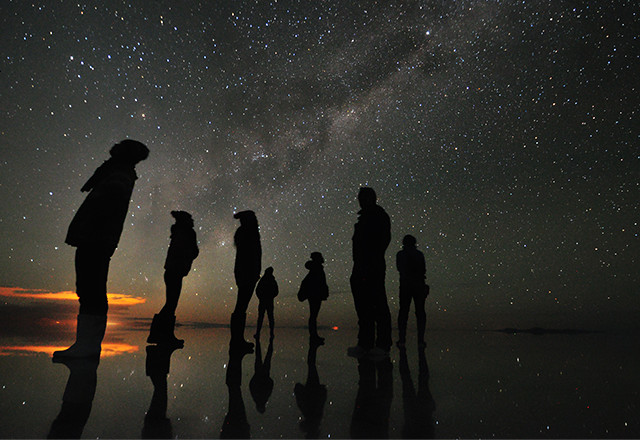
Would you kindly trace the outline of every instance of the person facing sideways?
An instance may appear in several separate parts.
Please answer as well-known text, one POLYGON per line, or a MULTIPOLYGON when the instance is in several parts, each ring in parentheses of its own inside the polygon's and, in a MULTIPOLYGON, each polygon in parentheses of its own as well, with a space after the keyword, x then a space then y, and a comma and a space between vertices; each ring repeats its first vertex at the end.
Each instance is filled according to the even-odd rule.
POLYGON ((402 242, 403 248, 396 255, 396 266, 400 277, 399 296, 400 304, 398 318, 399 339, 396 345, 401 348, 405 346, 407 325, 409 312, 412 300, 414 303, 418 334, 417 332, 419 348, 425 348, 425 340, 424 340, 426 324, 425 301, 428 292, 428 288, 425 282, 425 261, 423 253, 416 248, 416 238, 411 235, 405 235, 402 242))
POLYGON ((122 231, 133 189, 137 176, 135 170, 135 165, 149 156, 149 149, 139 141, 127 139, 115 145, 108 151, 111 157, 99 167, 81 189, 82 192, 89 192, 70 224, 65 241, 69 245, 76 247, 75 259, 76 289, 80 305, 77 318, 76 339, 75 343, 67 349, 53 352, 54 358, 74 358, 99 356, 106 327, 108 306, 107 295, 107 280, 110 260, 117 247, 122 231))
POLYGON ((233 216, 241 222, 234 236, 234 244, 236 248, 236 256, 234 268, 235 281, 238 289, 236 305, 231 317, 230 324, 231 335, 230 350, 243 352, 253 352, 253 344, 244 339, 244 334, 246 319, 246 311, 261 272, 261 258, 262 254, 259 230, 257 219, 253 211, 248 210, 237 213, 233 216))
POLYGON ((164 278, 166 289, 165 304, 158 314, 154 315, 147 343, 165 343, 183 346, 184 341, 175 337, 174 332, 176 318, 175 313, 181 292, 183 279, 190 272, 192 264, 199 254, 199 250, 192 216, 186 211, 170 211, 176 222, 171 227, 170 242, 164 267, 164 278))
POLYGON ((358 220, 355 225, 352 239, 353 267, 350 283, 358 320, 359 329, 357 346, 349 348, 348 355, 358 358, 366 354, 376 357, 388 355, 392 343, 391 338, 391 318, 385 290, 385 252, 391 239, 390 220, 384 209, 377 204, 377 197, 375 191, 369 187, 363 187, 359 190, 358 199, 361 209, 358 213, 358 220))
POLYGON ((274 299, 279 293, 277 281, 273 275, 273 267, 268 267, 259 281, 256 288, 256 295, 259 300, 258 313, 257 328, 254 337, 259 339, 265 312, 267 313, 270 330, 270 338, 274 338, 274 299))
POLYGON ((324 339, 318 335, 317 328, 317 319, 322 302, 328 298, 328 287, 323 265, 324 259, 320 252, 312 252, 310 260, 305 263, 305 267, 309 272, 302 281, 298 295, 298 300, 303 301, 308 300, 309 303, 310 313, 308 324, 311 345, 324 345, 324 339))

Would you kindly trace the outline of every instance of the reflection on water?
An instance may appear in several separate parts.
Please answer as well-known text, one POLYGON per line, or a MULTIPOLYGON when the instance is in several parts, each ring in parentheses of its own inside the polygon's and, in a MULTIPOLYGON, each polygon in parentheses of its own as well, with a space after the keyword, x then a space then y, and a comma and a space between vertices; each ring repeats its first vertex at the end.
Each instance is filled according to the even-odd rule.
MULTIPOLYGON (((406 351, 392 350, 390 359, 358 361, 345 355, 355 339, 355 330, 343 329, 328 334, 324 347, 310 347, 305 329, 278 329, 277 337, 248 356, 230 356, 228 328, 182 328, 186 346, 179 350, 124 350, 91 363, 54 364, 44 351, 26 357, 15 340, 0 340, 0 345, 13 348, 0 357, 0 438, 74 437, 101 438, 177 437, 182 438, 241 437, 265 438, 432 437, 564 438, 569 437, 640 437, 640 421, 637 409, 640 404, 636 337, 616 334, 547 335, 429 331, 426 351, 419 351, 415 340, 408 339, 406 351)), ((131 347, 146 347, 146 330, 119 333, 118 338, 131 347)))
MULTIPOLYGON (((0 356, 9 356, 30 355, 39 353, 43 353, 52 356, 54 351, 63 350, 68 348, 68 345, 64 346, 38 345, 16 345, 12 346, 0 346, 0 356)), ((110 343, 103 343, 100 355, 101 358, 115 356, 128 353, 134 353, 138 351, 139 347, 124 343, 110 343)))

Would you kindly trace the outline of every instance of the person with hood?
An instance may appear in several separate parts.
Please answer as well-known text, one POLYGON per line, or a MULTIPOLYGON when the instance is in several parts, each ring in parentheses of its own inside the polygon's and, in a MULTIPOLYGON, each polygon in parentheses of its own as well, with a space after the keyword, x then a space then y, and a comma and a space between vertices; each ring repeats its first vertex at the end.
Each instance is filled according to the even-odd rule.
POLYGON ((301 283, 300 289, 297 297, 301 301, 309 300, 310 316, 308 322, 311 344, 324 345, 324 339, 318 335, 317 328, 317 319, 322 302, 328 298, 328 287, 323 265, 324 259, 320 252, 312 252, 310 260, 305 263, 305 268, 310 270, 301 283))
POLYGON ((273 275, 273 267, 268 267, 259 281, 256 288, 256 295, 259 299, 258 314, 257 327, 255 335, 254 334, 255 339, 259 339, 265 312, 267 313, 270 330, 270 338, 274 338, 274 299, 279 293, 277 281, 273 275))
POLYGON ((425 300, 428 292, 428 287, 425 282, 425 261, 423 253, 416 248, 416 238, 411 235, 405 235, 403 239, 403 249, 396 254, 396 266, 400 276, 399 297, 400 304, 398 318, 399 339, 397 345, 401 348, 405 346, 406 334, 408 318, 411 302, 414 302, 418 333, 418 344, 420 348, 426 347, 424 338, 426 325, 425 300))
POLYGON ((183 345, 184 341, 175 337, 174 332, 176 318, 175 313, 181 292, 183 279, 190 272, 192 264, 199 254, 199 250, 192 216, 186 211, 170 211, 176 222, 171 228, 170 242, 164 267, 164 278, 166 290, 165 304, 159 313, 154 315, 147 343, 163 343, 183 345))
POLYGON ((233 217, 241 222, 234 235, 234 244, 236 248, 236 257, 234 267, 234 275, 238 290, 236 304, 230 320, 231 340, 229 349, 247 352, 252 352, 254 343, 244 340, 244 333, 246 321, 246 312, 261 272, 261 258, 262 254, 258 222, 254 212, 247 210, 235 213, 233 217))
POLYGON ((70 224, 65 241, 69 245, 76 247, 75 257, 76 289, 80 304, 77 322, 75 343, 67 349, 54 352, 54 358, 75 358, 99 356, 106 327, 108 306, 107 293, 107 281, 110 260, 119 242, 136 178, 135 165, 149 156, 149 150, 145 145, 135 140, 126 139, 115 145, 109 151, 111 157, 99 167, 81 189, 82 192, 89 192, 70 224))

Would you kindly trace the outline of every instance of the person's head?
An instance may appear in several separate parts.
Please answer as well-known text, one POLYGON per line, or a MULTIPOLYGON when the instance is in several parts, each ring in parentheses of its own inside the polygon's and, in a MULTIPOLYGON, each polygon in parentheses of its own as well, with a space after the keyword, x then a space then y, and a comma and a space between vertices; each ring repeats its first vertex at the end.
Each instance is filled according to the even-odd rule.
POLYGON ((273 271, 274 271, 273 267, 269 267, 265 269, 264 274, 266 276, 273 276, 273 271))
POLYGON ((411 235, 405 235, 403 238, 402 243, 404 247, 416 247, 416 245, 417 241, 415 237, 411 235))
POLYGON ((253 225, 257 226, 257 219, 254 212, 250 210, 244 210, 246 211, 241 211, 234 214, 234 218, 239 220, 242 226, 243 225, 253 225))
POLYGON ((109 152, 112 158, 125 162, 129 162, 135 165, 149 156, 149 149, 143 143, 129 139, 125 139, 112 147, 109 152))
POLYGON ((361 187, 358 194, 358 200, 361 208, 364 208, 373 206, 376 204, 377 198, 376 194, 373 188, 367 187, 361 187))
POLYGON ((320 252, 312 252, 310 257, 311 259, 311 261, 318 263, 323 264, 325 260, 320 252))
POLYGON ((171 215, 173 216, 176 221, 176 224, 187 225, 191 227, 193 227, 194 224, 192 216, 187 212, 185 211, 171 211, 171 215))

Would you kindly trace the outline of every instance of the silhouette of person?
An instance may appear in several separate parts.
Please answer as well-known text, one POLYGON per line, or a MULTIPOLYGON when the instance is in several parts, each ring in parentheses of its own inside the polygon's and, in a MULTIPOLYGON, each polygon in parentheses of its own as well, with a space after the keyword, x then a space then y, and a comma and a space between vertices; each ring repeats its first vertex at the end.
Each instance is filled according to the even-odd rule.
POLYGON ((386 269, 385 252, 389 244, 391 236, 390 227, 390 220, 385 210, 376 203, 377 198, 374 190, 369 187, 362 187, 359 192, 358 199, 361 209, 358 214, 358 220, 355 225, 352 240, 353 262, 353 268, 350 280, 351 288, 357 315, 359 329, 357 346, 349 348, 349 356, 360 357, 366 354, 374 356, 387 355, 391 346, 391 318, 385 290, 385 273, 386 269))
POLYGON ((351 438, 389 438, 389 422, 390 412, 393 395, 393 382, 392 371, 393 367, 389 357, 383 358, 377 362, 368 357, 360 357, 358 361, 359 382, 350 430, 351 438))
POLYGON ((237 350, 251 352, 254 344, 244 340, 244 332, 246 320, 246 311, 261 272, 261 259, 262 253, 257 219, 253 211, 247 210, 234 214, 234 218, 239 219, 240 225, 234 236, 234 244, 236 248, 236 255, 234 273, 238 291, 236 305, 231 317, 230 323, 231 337, 230 350, 237 350))
POLYGON ((242 369, 242 359, 248 352, 230 349, 226 375, 226 384, 228 389, 229 401, 228 410, 223 421, 221 429, 220 438, 231 438, 246 439, 250 438, 250 426, 247 419, 245 407, 241 389, 242 369))
POLYGON ((400 347, 400 364, 399 368, 402 382, 403 408, 405 421, 402 430, 402 438, 434 438, 435 430, 435 424, 433 418, 433 413, 435 410, 435 402, 429 388, 429 371, 424 348, 418 351, 419 364, 418 383, 418 391, 416 392, 414 384, 412 380, 407 358, 406 348, 400 347))
POLYGON ((405 235, 403 239, 403 249, 396 254, 396 266, 400 276, 399 296, 400 304, 398 317, 399 339, 397 343, 398 347, 404 347, 406 340, 406 334, 408 318, 411 302, 414 302, 418 333, 418 341, 419 347, 425 347, 425 332, 426 324, 425 301, 427 291, 425 281, 425 261, 423 253, 416 248, 416 238, 411 235, 405 235))
POLYGON ((90 414, 97 384, 97 368, 99 364, 99 357, 72 358, 68 357, 53 360, 57 363, 62 363, 71 371, 63 394, 61 410, 51 425, 47 438, 80 438, 90 414))
POLYGON ((147 343, 169 343, 183 346, 184 341, 175 337, 174 332, 176 318, 175 313, 181 292, 183 278, 189 273, 193 262, 199 253, 193 219, 190 214, 184 211, 170 211, 176 222, 171 228, 170 242, 164 267, 165 269, 164 278, 166 289, 166 295, 165 304, 158 314, 154 314, 147 343))
POLYGON ((107 279, 110 260, 118 244, 122 231, 136 178, 135 165, 148 157, 149 151, 145 145, 137 141, 127 139, 113 146, 109 152, 111 157, 99 167, 81 189, 82 192, 89 192, 70 224, 65 242, 75 248, 76 290, 80 305, 77 319, 76 342, 68 349, 54 352, 54 357, 82 357, 99 355, 106 327, 108 305, 107 298, 107 279))
POLYGON ((259 281, 256 287, 256 295, 259 300, 258 313, 257 328, 254 337, 259 339, 265 313, 266 311, 268 317, 270 330, 270 337, 274 338, 274 299, 279 293, 277 281, 273 275, 273 267, 268 267, 259 281))
POLYGON ((324 344, 324 339, 318 335, 317 328, 317 319, 322 302, 328 298, 328 287, 323 265, 324 259, 320 252, 312 252, 310 260, 305 263, 305 267, 309 272, 302 281, 298 296, 300 301, 308 300, 310 309, 310 316, 308 321, 308 325, 310 336, 310 343, 320 345, 324 344))
POLYGON ((316 363, 318 344, 310 344, 307 359, 307 378, 305 384, 297 383, 294 388, 294 393, 297 405, 302 413, 303 418, 300 422, 300 427, 302 431, 306 433, 305 438, 318 438, 319 434, 319 429, 327 396, 327 390, 326 385, 321 384, 320 381, 316 363))
POLYGON ((146 347, 146 374, 152 381, 154 389, 149 408, 145 416, 141 438, 173 438, 173 434, 171 421, 166 415, 168 399, 167 394, 168 389, 167 382, 167 377, 170 371, 170 365, 171 357, 174 351, 181 348, 175 345, 161 344, 163 345, 150 345, 146 347))
POLYGON ((268 400, 272 393, 274 385, 274 380, 270 377, 271 361, 273 354, 273 338, 270 338, 268 348, 264 360, 262 358, 260 340, 256 340, 256 348, 254 368, 254 374, 250 381, 249 386, 252 397, 256 405, 256 409, 261 413, 265 412, 268 400))

